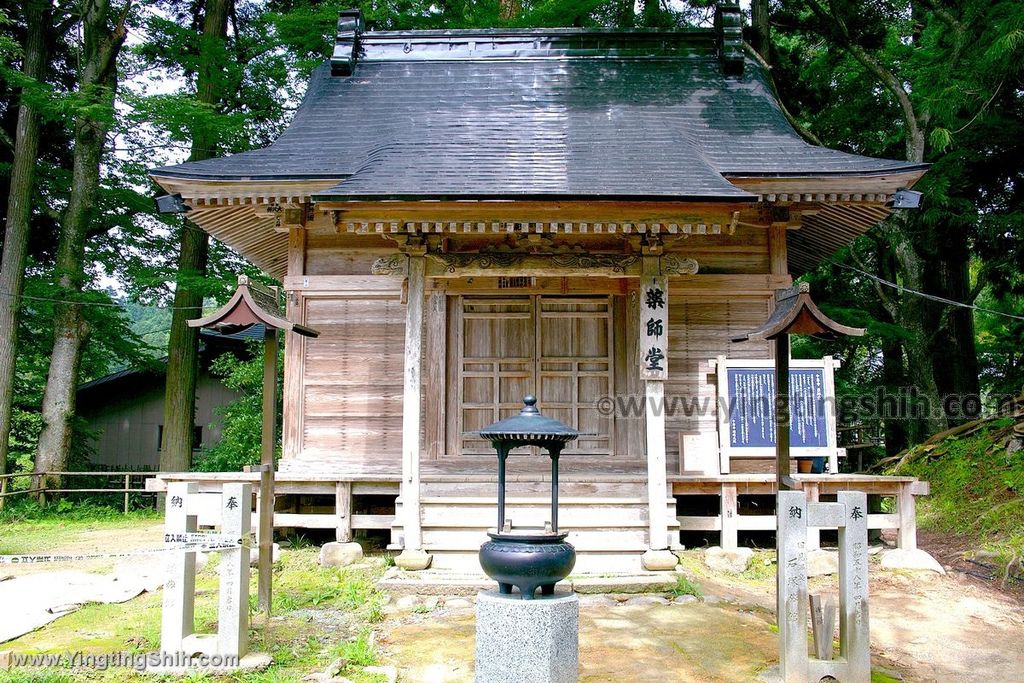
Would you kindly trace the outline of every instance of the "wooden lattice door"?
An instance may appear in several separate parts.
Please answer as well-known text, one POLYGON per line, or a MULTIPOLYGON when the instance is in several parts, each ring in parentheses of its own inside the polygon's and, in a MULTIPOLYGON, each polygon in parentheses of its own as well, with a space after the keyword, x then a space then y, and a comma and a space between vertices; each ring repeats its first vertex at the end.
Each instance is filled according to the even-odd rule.
POLYGON ((536 393, 545 414, 574 426, 587 435, 572 446, 572 451, 598 455, 611 454, 613 421, 599 414, 595 405, 598 398, 613 394, 613 333, 611 301, 609 297, 554 297, 527 295, 497 298, 462 297, 458 303, 459 335, 456 363, 460 444, 462 455, 492 455, 490 444, 465 434, 520 411, 522 397, 528 393, 536 393))

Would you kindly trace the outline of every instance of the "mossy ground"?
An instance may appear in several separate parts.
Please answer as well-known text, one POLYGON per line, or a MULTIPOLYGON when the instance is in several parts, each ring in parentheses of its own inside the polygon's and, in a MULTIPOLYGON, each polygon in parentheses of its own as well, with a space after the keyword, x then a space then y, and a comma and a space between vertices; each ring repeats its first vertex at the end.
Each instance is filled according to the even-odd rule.
POLYGON ((989 422, 969 434, 949 437, 935 443, 917 447, 904 460, 904 464, 891 473, 913 475, 930 483, 931 494, 918 499, 919 523, 920 528, 956 534, 997 553, 1004 567, 1024 556, 1024 449, 1008 449, 1007 444, 1011 437, 1013 420, 1008 418, 989 422))

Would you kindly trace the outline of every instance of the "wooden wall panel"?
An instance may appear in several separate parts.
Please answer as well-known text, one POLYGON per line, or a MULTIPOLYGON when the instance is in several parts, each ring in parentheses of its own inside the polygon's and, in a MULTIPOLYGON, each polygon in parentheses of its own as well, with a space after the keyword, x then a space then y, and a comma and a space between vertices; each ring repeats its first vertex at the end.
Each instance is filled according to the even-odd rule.
POLYGON ((307 340, 304 361, 303 446, 295 458, 329 470, 332 463, 401 472, 404 335, 405 310, 396 293, 392 298, 314 297, 306 301, 306 323, 320 331, 320 338, 307 340))
POLYGON ((678 432, 715 432, 717 428, 715 405, 716 394, 714 384, 707 382, 709 371, 707 361, 722 353, 732 358, 769 358, 769 343, 763 342, 731 343, 730 337, 755 328, 761 324, 770 312, 770 297, 740 296, 719 299, 703 298, 688 300, 678 296, 671 299, 669 309, 669 359, 670 375, 666 383, 666 442, 669 463, 678 458, 678 432))

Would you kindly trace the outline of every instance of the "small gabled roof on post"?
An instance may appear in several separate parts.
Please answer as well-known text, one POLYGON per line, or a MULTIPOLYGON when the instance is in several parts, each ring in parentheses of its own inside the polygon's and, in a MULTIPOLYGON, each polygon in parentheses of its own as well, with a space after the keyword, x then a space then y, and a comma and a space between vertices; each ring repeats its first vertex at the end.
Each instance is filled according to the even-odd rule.
POLYGON ((758 328, 741 336, 733 337, 732 342, 773 340, 782 335, 797 334, 831 338, 842 336, 864 336, 865 329, 845 326, 831 319, 820 310, 811 298, 809 284, 801 283, 797 286, 776 292, 776 305, 772 315, 758 328))
POLYGON ((319 331, 290 321, 281 315, 276 294, 269 289, 251 282, 247 276, 241 275, 238 280, 238 287, 228 302, 218 310, 208 316, 187 321, 189 326, 212 329, 223 334, 233 334, 257 324, 262 324, 268 329, 291 331, 307 337, 319 337, 319 331))

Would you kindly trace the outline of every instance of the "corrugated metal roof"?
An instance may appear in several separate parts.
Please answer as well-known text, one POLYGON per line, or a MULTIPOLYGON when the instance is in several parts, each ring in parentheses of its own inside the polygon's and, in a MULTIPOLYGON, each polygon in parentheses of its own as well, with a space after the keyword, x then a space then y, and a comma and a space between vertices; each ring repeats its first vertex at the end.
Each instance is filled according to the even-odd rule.
POLYGON ((511 32, 475 31, 368 33, 361 35, 358 61, 351 76, 332 76, 328 62, 314 72, 304 101, 288 129, 268 149, 152 170, 153 175, 210 180, 266 180, 337 179, 339 184, 315 198, 329 200, 534 198, 577 198, 705 200, 755 200, 724 177, 871 175, 922 167, 914 164, 863 157, 809 145, 787 123, 759 65, 748 59, 742 77, 723 76, 711 32, 634 32, 561 29, 511 32))

